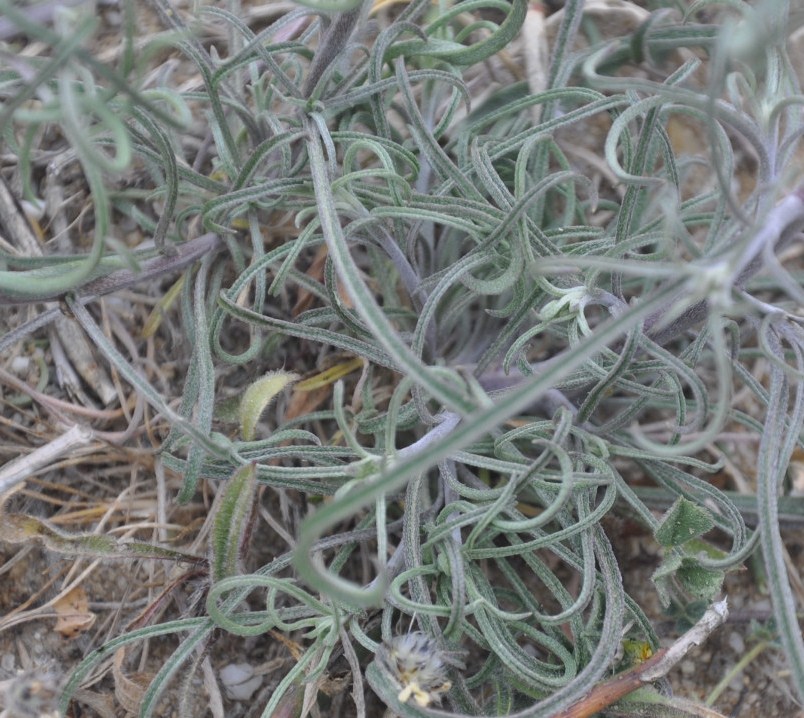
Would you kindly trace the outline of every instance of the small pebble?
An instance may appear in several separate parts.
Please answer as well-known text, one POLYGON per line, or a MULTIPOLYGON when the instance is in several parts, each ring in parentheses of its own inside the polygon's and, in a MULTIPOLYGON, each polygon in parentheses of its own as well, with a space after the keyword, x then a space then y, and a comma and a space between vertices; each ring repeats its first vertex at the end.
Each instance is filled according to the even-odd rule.
POLYGON ((741 634, 736 631, 732 631, 729 635, 728 640, 728 645, 736 655, 742 655, 745 651, 745 642, 741 634))
POLYGON ((10 368, 12 372, 20 376, 26 374, 29 370, 31 362, 29 356, 16 356, 11 360, 10 368))
POLYGON ((262 676, 254 676, 254 670, 252 666, 245 663, 235 664, 233 663, 226 666, 220 670, 220 677, 226 692, 229 697, 234 700, 244 701, 249 700, 254 693, 258 690, 263 680, 262 676))

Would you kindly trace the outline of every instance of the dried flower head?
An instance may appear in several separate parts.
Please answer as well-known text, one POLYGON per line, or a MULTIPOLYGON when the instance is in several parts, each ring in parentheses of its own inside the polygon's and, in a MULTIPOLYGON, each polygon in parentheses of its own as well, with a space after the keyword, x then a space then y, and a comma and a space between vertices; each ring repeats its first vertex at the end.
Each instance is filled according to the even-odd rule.
POLYGON ((447 661, 444 654, 433 639, 421 632, 411 632, 394 638, 389 642, 382 643, 377 652, 377 659, 398 684, 399 690, 398 699, 404 703, 412 697, 419 706, 425 707, 432 703, 440 703, 442 695, 450 689, 451 684, 447 677, 447 661))

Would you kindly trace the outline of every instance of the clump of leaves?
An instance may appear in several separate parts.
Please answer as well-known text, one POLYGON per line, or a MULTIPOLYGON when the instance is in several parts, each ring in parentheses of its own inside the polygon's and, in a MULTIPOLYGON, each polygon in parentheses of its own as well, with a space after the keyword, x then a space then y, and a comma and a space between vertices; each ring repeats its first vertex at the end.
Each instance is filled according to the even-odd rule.
MULTIPOLYGON (((801 132, 797 78, 787 55, 787 4, 734 5, 712 25, 697 21, 708 3, 657 8, 633 32, 604 41, 580 0, 568 0, 553 21, 556 33, 540 87, 517 71, 518 38, 529 12, 526 0, 413 1, 402 6, 334 0, 283 5, 256 31, 234 9, 201 5, 197 19, 225 28, 225 40, 207 47, 167 0, 153 2, 170 34, 162 38, 199 79, 180 91, 166 73, 149 90, 141 85, 132 49, 113 71, 102 67, 75 37, 34 28, 8 6, 10 17, 54 49, 35 77, 9 70, 4 87, 5 140, 24 158, 43 128, 61 127, 90 187, 97 225, 90 251, 79 259, 6 260, 0 294, 33 300, 31 277, 43 278, 51 295, 70 290, 65 302, 104 357, 170 425, 160 460, 184 478, 180 501, 193 497, 201 479, 224 483, 214 509, 211 566, 202 613, 130 631, 89 655, 72 676, 63 702, 110 650, 157 635, 177 633, 183 640, 144 694, 140 714, 151 715, 171 678, 221 629, 242 637, 292 631, 305 649, 261 710, 266 717, 297 703, 301 683, 309 708, 319 680, 342 655, 351 671, 358 714, 364 715, 363 674, 367 659, 413 618, 441 651, 463 650, 467 667, 452 671, 447 702, 457 715, 550 715, 575 704, 616 666, 623 637, 655 650, 659 639, 638 603, 626 593, 604 517, 621 512, 637 518, 667 551, 653 579, 664 602, 714 601, 725 575, 761 545, 781 638, 796 685, 804 685, 804 649, 782 554, 776 497, 804 421, 802 332, 795 309, 802 300, 798 271, 778 261, 804 224, 804 193, 789 174, 801 132), (178 407, 147 381, 106 336, 85 304, 99 291, 148 258, 112 240, 110 216, 125 216, 154 235, 161 270, 180 269, 203 226, 201 261, 177 292, 183 331, 191 349, 178 407), (266 565, 246 570, 257 484, 297 495, 307 517, 290 531, 294 544, 266 565), (244 392, 256 402, 231 433, 215 413, 237 371, 253 379, 317 375, 316 397, 293 395, 286 421, 259 423, 264 408, 276 391, 260 379, 244 392), (747 507, 700 476, 719 470, 700 453, 712 444, 728 449, 727 429, 758 437, 756 503, 747 507), (127 168, 137 158, 163 208, 157 220, 124 193, 110 195, 104 179, 127 168), (681 117, 707 139, 698 155, 675 141, 671 130, 681 117), (756 167, 736 196, 731 177, 756 167), (735 398, 747 392, 761 409, 752 413, 735 398), (263 594, 265 608, 251 609, 246 598, 263 594), (757 530, 746 528, 745 511, 757 516, 757 530), (662 522, 652 511, 673 506, 662 522)), ((423 715, 424 706, 400 702, 382 661, 365 674, 375 691, 404 715, 423 715)), ((23 172, 28 199, 36 200, 34 175, 23 172)))

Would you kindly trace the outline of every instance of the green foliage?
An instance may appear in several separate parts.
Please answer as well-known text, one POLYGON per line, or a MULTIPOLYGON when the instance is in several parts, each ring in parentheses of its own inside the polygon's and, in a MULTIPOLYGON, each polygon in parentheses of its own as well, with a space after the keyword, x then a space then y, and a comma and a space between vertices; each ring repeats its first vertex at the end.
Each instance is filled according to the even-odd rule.
POLYGON ((700 560, 694 556, 674 552, 665 557, 661 565, 654 573, 652 577, 661 601, 666 606, 670 605, 672 598, 680 588, 683 592, 682 596, 687 595, 695 599, 709 602, 714 599, 719 592, 725 575, 724 571, 706 568, 700 560))
POLYGON ((242 572, 242 554, 245 548, 244 543, 252 516, 256 490, 256 472, 254 464, 250 464, 237 471, 222 487, 219 502, 215 508, 212 524, 212 534, 210 542, 210 578, 212 582, 217 582, 229 576, 235 576, 242 572))
POLYGON ((652 577, 661 601, 666 606, 670 605, 676 586, 694 600, 712 601, 720 591, 725 575, 723 570, 706 568, 707 559, 724 559, 726 554, 711 547, 697 537, 711 530, 716 525, 711 513, 707 508, 680 496, 665 515, 654 531, 657 542, 668 550, 661 564, 652 577))
MULTIPOLYGON (((659 638, 637 602, 625 593, 607 516, 634 516, 667 552, 653 579, 665 605, 712 601, 728 572, 761 545, 780 636, 796 686, 804 686, 804 648, 782 553, 778 496, 804 421, 804 336, 795 309, 804 301, 800 273, 776 258, 804 222, 804 191, 794 189, 801 97, 785 44, 788 4, 767 0, 758 8, 729 2, 729 23, 704 24, 699 2, 683 18, 669 1, 633 30, 605 40, 579 0, 564 2, 543 86, 497 82, 499 53, 519 54, 526 0, 415 1, 377 13, 366 1, 304 0, 253 31, 235 3, 198 5, 198 19, 223 28, 227 39, 205 44, 167 0, 154 2, 167 31, 135 52, 134 0, 127 0, 120 59, 107 67, 86 48, 96 25, 77 9, 61 13, 53 29, 30 22, 11 2, 0 2, 9 19, 50 49, 46 58, 20 60, 0 75, 4 142, 19 158, 24 200, 42 203, 33 158, 45 136, 59 136, 88 188, 95 230, 69 257, 24 258, 1 251, 0 299, 21 302, 60 295, 104 358, 170 426, 160 459, 185 480, 180 500, 192 499, 201 479, 223 483, 212 523, 210 576, 203 615, 135 630, 89 655, 71 677, 62 704, 113 648, 160 634, 177 633, 183 640, 149 687, 140 714, 154 715, 162 692, 219 628, 240 637, 293 631, 304 650, 268 700, 262 715, 299 703, 297 689, 325 675, 337 655, 347 657, 359 702, 364 679, 400 715, 422 715, 425 708, 400 698, 368 658, 413 618, 443 651, 464 651, 473 660, 451 672, 450 707, 454 714, 548 716, 574 703, 611 670, 626 626, 635 640, 656 649, 659 638), (101 327, 88 306, 100 280, 112 286, 121 268, 138 269, 141 258, 115 232, 115 221, 140 228, 168 261, 203 229, 221 238, 186 275, 176 319, 189 349, 183 386, 171 395, 151 384, 101 327), (243 573, 244 542, 258 484, 292 492, 309 509, 286 551, 251 573, 243 573), (346 354, 363 372, 335 385, 324 403, 287 420, 264 414, 272 398, 298 375, 320 373, 346 354), (700 476, 721 468, 704 451, 728 451, 735 430, 758 439, 756 496, 736 498, 700 476), (227 435, 214 410, 234 380, 250 383, 242 405, 240 434, 227 435), (167 71, 146 84, 145 60, 167 47, 198 80, 182 89, 167 71), (701 151, 678 146, 672 127, 687 121, 703 139, 701 151), (157 216, 135 186, 114 185, 136 167, 157 216), (724 548, 710 551, 698 537, 714 529, 724 548), (254 430, 260 416, 273 428, 264 439, 254 430), (245 601, 253 592, 265 597, 259 610, 245 601)), ((5 347, 53 319, 49 313, 2 338, 5 347)))
POLYGON ((710 512, 704 507, 698 505, 683 497, 679 497, 662 519, 659 525, 654 531, 654 535, 659 544, 665 547, 677 547, 705 533, 714 527, 715 523, 710 512))
POLYGON ((297 379, 297 375, 286 372, 272 372, 251 384, 242 395, 239 408, 239 415, 241 434, 246 441, 253 441, 257 422, 268 406, 277 395, 291 383, 297 379))

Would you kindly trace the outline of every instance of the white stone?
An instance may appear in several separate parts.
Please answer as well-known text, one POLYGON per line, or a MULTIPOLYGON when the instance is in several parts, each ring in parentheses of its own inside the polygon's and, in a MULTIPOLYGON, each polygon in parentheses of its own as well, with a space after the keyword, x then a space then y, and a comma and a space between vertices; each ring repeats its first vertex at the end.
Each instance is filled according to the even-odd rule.
POLYGON ((263 676, 255 676, 253 667, 248 664, 242 663, 240 664, 229 664, 220 670, 220 678, 228 697, 234 700, 243 701, 249 700, 254 693, 258 690, 263 680, 263 676))

